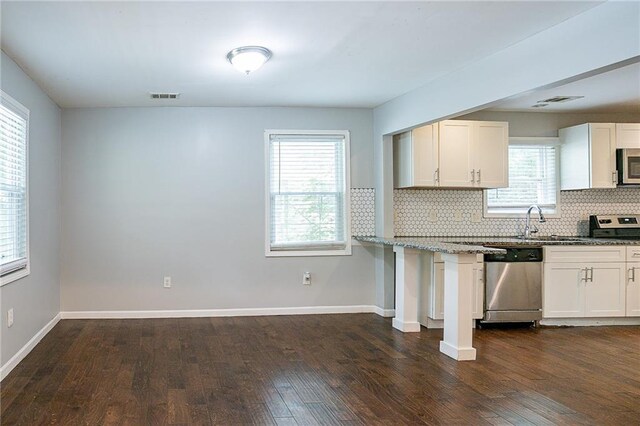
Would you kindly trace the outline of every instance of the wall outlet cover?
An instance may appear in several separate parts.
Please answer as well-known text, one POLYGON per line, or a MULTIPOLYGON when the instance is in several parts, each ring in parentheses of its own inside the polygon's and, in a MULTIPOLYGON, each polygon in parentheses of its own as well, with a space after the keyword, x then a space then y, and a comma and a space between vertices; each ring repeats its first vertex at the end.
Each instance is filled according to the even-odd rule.
POLYGON ((169 276, 165 276, 163 282, 164 289, 165 288, 171 288, 171 277, 169 276))
POLYGON ((7 315, 7 327, 11 327, 13 325, 14 321, 14 312, 13 308, 12 308, 8 310, 7 315))

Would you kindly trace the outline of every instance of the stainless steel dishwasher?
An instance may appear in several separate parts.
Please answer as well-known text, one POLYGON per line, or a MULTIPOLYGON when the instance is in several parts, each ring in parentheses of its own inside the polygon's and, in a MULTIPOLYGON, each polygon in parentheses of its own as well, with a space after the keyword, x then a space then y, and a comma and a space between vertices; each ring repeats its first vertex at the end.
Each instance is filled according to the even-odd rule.
POLYGON ((507 247, 501 246, 507 253, 485 255, 485 313, 482 322, 490 323, 501 322, 536 322, 542 318, 542 268, 543 252, 541 247, 507 247))

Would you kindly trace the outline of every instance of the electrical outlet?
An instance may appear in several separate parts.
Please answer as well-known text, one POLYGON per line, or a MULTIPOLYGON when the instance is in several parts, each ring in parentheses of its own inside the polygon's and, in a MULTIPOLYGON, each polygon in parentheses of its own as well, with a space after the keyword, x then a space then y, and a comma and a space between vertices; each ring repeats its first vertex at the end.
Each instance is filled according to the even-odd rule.
POLYGON ((476 223, 477 223, 481 222, 482 216, 481 212, 476 211, 471 213, 471 222, 476 223))
POLYGON ((309 272, 304 272, 303 275, 302 284, 305 285, 311 285, 311 273, 309 272))
POLYGON ((457 222, 461 222, 462 220, 462 212, 460 211, 455 211, 454 214, 454 221, 457 222))
POLYGON ((12 308, 8 310, 7 315, 7 327, 11 327, 13 325, 14 321, 14 312, 13 308, 12 308))
POLYGON ((436 211, 430 211, 428 214, 428 218, 427 218, 429 222, 437 222, 437 215, 436 211))
POLYGON ((171 277, 169 276, 165 276, 163 282, 164 288, 171 288, 171 277))

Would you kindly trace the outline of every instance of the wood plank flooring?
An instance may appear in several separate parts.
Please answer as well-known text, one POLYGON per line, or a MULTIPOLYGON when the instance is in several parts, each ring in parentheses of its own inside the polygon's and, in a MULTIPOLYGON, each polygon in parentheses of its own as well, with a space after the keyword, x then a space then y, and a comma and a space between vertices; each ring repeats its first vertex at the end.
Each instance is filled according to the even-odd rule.
POLYGON ((437 351, 442 331, 423 329, 421 333, 401 333, 391 328, 390 321, 372 314, 342 315, 130 320, 62 320, 0 385, 1 425, 116 425, 209 424, 232 425, 372 425, 379 424, 542 425, 555 424, 640 425, 640 327, 544 328, 540 329, 476 330, 474 339, 478 352, 478 361, 458 363, 437 351))

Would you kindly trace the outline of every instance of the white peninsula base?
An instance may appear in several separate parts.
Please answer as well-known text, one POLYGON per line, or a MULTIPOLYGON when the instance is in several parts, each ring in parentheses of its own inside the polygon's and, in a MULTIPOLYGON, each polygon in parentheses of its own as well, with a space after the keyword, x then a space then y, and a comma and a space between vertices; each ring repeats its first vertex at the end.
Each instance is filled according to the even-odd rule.
MULTIPOLYGON (((456 360, 476 360, 476 350, 472 347, 473 325, 472 312, 473 296, 473 267, 476 262, 476 254, 463 254, 442 254, 445 265, 444 280, 444 334, 443 339, 440 343, 440 351, 456 360)), ((420 283, 419 264, 419 256, 424 255, 424 250, 414 249, 396 245, 393 249, 396 255, 395 276, 395 311, 396 315, 392 322, 394 328, 404 332, 420 332, 420 326, 418 319, 418 295, 420 283)))

